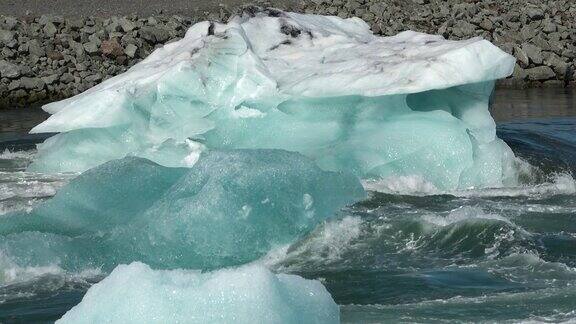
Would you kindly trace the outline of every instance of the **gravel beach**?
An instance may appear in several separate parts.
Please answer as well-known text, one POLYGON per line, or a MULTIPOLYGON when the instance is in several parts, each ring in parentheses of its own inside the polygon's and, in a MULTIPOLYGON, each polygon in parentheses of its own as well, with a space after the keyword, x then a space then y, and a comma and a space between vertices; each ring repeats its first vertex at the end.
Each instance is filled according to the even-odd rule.
POLYGON ((484 0, 467 1, 445 0, 441 1, 427 0, 385 1, 377 0, 252 1, 234 0, 225 2, 176 0, 170 1, 106 1, 60 0, 50 1, 28 0, 8 0, 0 2, 0 109, 34 105, 72 96, 128 69, 165 43, 182 38, 189 26, 201 20, 224 21, 250 4, 311 14, 334 15, 345 18, 360 17, 370 25, 374 33, 381 35, 394 35, 407 29, 434 34, 439 34, 448 39, 462 39, 481 36, 517 58, 517 63, 514 75, 500 82, 500 86, 521 87, 574 87, 576 64, 576 2, 567 0, 512 1, 484 0))

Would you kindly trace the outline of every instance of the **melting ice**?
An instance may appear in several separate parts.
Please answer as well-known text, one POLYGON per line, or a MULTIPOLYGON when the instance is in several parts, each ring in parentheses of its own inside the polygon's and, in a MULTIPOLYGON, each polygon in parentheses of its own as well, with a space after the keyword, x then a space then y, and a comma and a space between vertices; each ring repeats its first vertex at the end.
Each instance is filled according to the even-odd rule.
POLYGON ((81 303, 68 312, 58 323, 189 323, 193 322, 206 323, 339 323, 339 308, 322 284, 317 281, 304 279, 294 275, 274 274, 262 266, 246 266, 235 269, 228 269, 207 273, 191 270, 171 270, 155 271, 141 262, 118 266, 106 279, 90 288, 81 303))
MULTIPOLYGON (((157 269, 213 269, 240 265, 256 260, 275 248, 295 242, 347 205, 366 197, 358 177, 369 183, 388 183, 392 191, 399 187, 394 179, 413 179, 414 189, 454 190, 472 187, 498 187, 516 183, 513 151, 496 136, 495 124, 487 109, 494 81, 512 73, 515 59, 485 40, 447 41, 441 37, 407 31, 393 37, 376 37, 362 20, 288 13, 271 10, 234 17, 226 24, 203 22, 193 25, 182 40, 168 44, 126 72, 72 98, 44 106, 53 116, 32 130, 37 133, 59 133, 41 144, 29 171, 54 172, 85 172, 30 212, 12 212, 0 218, 0 250, 6 262, 18 268, 51 267, 73 272, 101 267, 105 272, 137 260, 157 269)), ((93 287, 78 306, 65 315, 61 322, 100 322, 113 318, 120 322, 230 321, 239 322, 338 322, 338 307, 321 284, 294 276, 273 274, 258 265, 205 273, 188 270, 153 270, 141 262, 116 268, 108 278, 93 287)))
POLYGON ((364 198, 365 194, 360 182, 353 175, 321 170, 309 159, 297 153, 277 150, 232 150, 204 152, 193 168, 173 168, 161 166, 145 159, 134 157, 111 161, 81 174, 58 192, 55 197, 40 205, 30 213, 17 212, 0 217, 0 249, 12 263, 19 267, 56 265, 66 270, 75 272, 98 267, 110 272, 117 264, 143 261, 157 268, 181 268, 206 269, 243 264, 254 260, 266 254, 274 247, 292 242, 315 228, 317 224, 336 214, 340 208, 364 198))
POLYGON ((193 164, 202 149, 257 148, 273 148, 299 152, 311 158, 324 170, 347 170, 363 178, 418 177, 438 189, 457 189, 473 187, 496 187, 516 182, 512 152, 496 135, 494 122, 487 109, 494 80, 511 75, 515 59, 487 41, 478 38, 462 41, 448 41, 441 37, 407 31, 392 37, 374 36, 366 23, 357 18, 345 19, 268 10, 233 18, 226 24, 202 22, 191 27, 184 39, 164 46, 125 73, 72 98, 47 105, 44 109, 53 114, 48 120, 34 128, 34 132, 60 132, 39 147, 39 154, 31 169, 38 171, 83 171, 107 161, 131 155, 145 157, 167 166, 184 166, 193 164))

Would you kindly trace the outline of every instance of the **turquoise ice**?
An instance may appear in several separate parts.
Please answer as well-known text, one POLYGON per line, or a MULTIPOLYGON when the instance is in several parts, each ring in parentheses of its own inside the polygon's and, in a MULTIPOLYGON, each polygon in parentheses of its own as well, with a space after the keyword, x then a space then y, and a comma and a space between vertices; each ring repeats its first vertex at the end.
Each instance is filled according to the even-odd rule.
POLYGON ((507 145, 496 137, 495 124, 488 111, 489 99, 495 80, 512 74, 515 59, 485 40, 478 38, 460 41, 449 41, 440 37, 408 31, 392 37, 379 37, 372 34, 368 25, 358 18, 345 19, 268 10, 261 13, 236 17, 226 24, 201 22, 191 27, 183 40, 168 44, 128 71, 72 98, 44 106, 53 115, 32 132, 60 132, 39 146, 38 157, 29 169, 39 171, 83 171, 110 160, 130 156, 146 157, 166 166, 192 166, 203 149, 257 148, 280 149, 299 152, 311 158, 324 170, 345 170, 365 179, 384 179, 398 177, 416 177, 441 190, 475 187, 497 187, 516 183, 514 157, 507 145))
POLYGON ((364 198, 365 192, 357 178, 349 174, 321 170, 309 159, 297 153, 278 150, 226 150, 204 152, 193 168, 174 168, 161 166, 145 159, 132 157, 111 161, 83 173, 59 191, 55 197, 42 204, 29 213, 14 213, 0 217, 0 252, 16 267, 57 266, 67 271, 75 272, 96 268, 108 272, 119 264, 142 261, 157 269, 191 268, 196 269, 210 269, 247 263, 258 259, 275 247, 288 244, 311 231, 321 222, 335 215, 342 207, 364 198))
POLYGON ((339 323, 339 308, 321 283, 314 280, 307 280, 295 275, 275 274, 261 266, 249 266, 233 269, 226 269, 208 273, 191 270, 153 270, 142 262, 119 266, 104 280, 90 288, 81 303, 66 313, 57 323, 123 323, 260 323, 296 324, 303 323, 339 323))

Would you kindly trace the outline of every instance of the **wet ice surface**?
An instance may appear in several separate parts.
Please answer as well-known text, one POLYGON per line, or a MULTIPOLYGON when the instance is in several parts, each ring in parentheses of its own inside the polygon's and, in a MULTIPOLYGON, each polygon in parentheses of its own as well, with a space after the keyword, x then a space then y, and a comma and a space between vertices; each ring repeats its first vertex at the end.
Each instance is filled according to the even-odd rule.
MULTIPOLYGON (((343 210, 340 217, 319 226, 309 235, 295 243, 275 249, 259 261, 276 271, 294 273, 307 278, 320 280, 341 307, 341 320, 348 323, 394 321, 511 321, 561 321, 574 319, 574 285, 576 281, 576 231, 575 225, 576 205, 575 187, 569 164, 551 161, 524 184, 513 188, 473 190, 442 193, 385 193, 373 191, 367 200, 343 210)), ((78 303, 89 286, 102 278, 102 273, 95 269, 79 273, 68 273, 59 267, 21 268, 3 265, 4 283, 0 289, 0 317, 41 320, 57 319, 70 308, 78 303)), ((500 125, 500 137, 505 138, 520 157, 539 162, 552 146, 559 155, 572 151, 573 141, 561 134, 576 127, 575 118, 528 120, 500 125), (522 144, 514 141, 518 138, 526 139, 522 144)), ((11 165, 17 165, 32 153, 4 155, 11 165)), ((11 170, 5 167, 4 174, 16 179, 22 177, 21 164, 11 170)), ((27 188, 43 197, 50 194, 33 182, 27 188)), ((393 189, 404 190, 398 183, 410 185, 411 181, 397 181, 393 189)), ((13 197, 4 201, 20 201, 13 197)))
POLYGON ((74 97, 43 106, 53 116, 33 128, 32 133, 59 132, 38 147, 38 155, 28 170, 45 172, 82 171, 114 159, 130 156, 140 156, 169 167, 192 166, 202 151, 213 149, 281 149, 302 153, 325 170, 350 172, 361 178, 389 178, 417 176, 439 189, 454 189, 509 186, 518 183, 514 156, 506 144, 496 137, 495 124, 487 109, 494 81, 512 74, 515 59, 480 37, 461 41, 450 41, 438 36, 406 31, 392 37, 380 37, 372 34, 368 25, 358 18, 342 19, 337 17, 308 15, 268 10, 263 12, 248 12, 224 24, 201 22, 191 27, 183 39, 166 45, 126 72, 74 97))
POLYGON ((129 265, 118 266, 107 278, 92 287, 81 302, 56 323, 91 323, 103 321, 110 323, 142 323, 151 321, 159 323, 182 323, 189 322, 218 323, 283 323, 287 324, 310 323, 339 323, 339 307, 320 282, 286 274, 274 274, 263 266, 248 266, 205 273, 193 270, 171 270, 155 271, 141 263, 136 262, 129 265))
MULTIPOLYGON (((76 98, 47 107, 56 116, 36 130, 66 132, 49 140, 39 155, 32 148, 47 137, 21 136, 11 122, 0 138, 0 253, 0 320, 54 321, 79 302, 90 286, 104 278, 116 264, 145 258, 155 268, 189 266, 210 268, 252 261, 252 267, 264 266, 277 273, 290 273, 321 282, 339 306, 342 322, 380 322, 561 321, 575 319, 576 209, 574 118, 523 120, 499 124, 498 134, 514 151, 516 159, 499 139, 487 109, 492 79, 506 75, 508 57, 483 42, 446 43, 432 36, 408 33, 372 44, 379 50, 369 55, 372 41, 359 21, 316 21, 297 16, 288 24, 280 19, 256 19, 240 28, 248 34, 238 33, 237 25, 197 25, 188 41, 162 49, 141 68, 76 98), (363 185, 370 191, 366 199, 334 212, 352 199, 324 200, 337 197, 322 174, 311 185, 300 182, 318 172, 287 157, 272 162, 271 169, 280 170, 279 181, 258 185, 262 155, 234 170, 235 163, 180 179, 169 174, 187 171, 156 166, 136 173, 151 162, 117 165, 112 162, 77 178, 95 182, 110 177, 96 195, 97 185, 64 188, 78 174, 42 174, 29 171, 46 167, 78 171, 129 154, 149 158, 166 166, 202 164, 201 150, 237 147, 277 147, 300 151, 327 169, 348 169, 364 177, 363 185), (402 63, 393 60, 411 55, 424 68, 451 68, 463 54, 489 55, 478 61, 479 72, 472 69, 457 80, 432 73, 435 82, 394 83, 377 75, 397 71, 401 80, 410 80, 402 63), (247 236, 247 245, 218 247, 218 236, 196 231, 194 244, 207 244, 216 249, 200 249, 219 256, 215 265, 177 249, 190 242, 179 228, 208 221, 222 227, 226 217, 237 219, 223 232, 237 242, 247 236), (323 87, 329 74, 313 74, 293 83, 292 68, 317 69, 317 49, 342 54, 328 55, 329 66, 342 73, 332 88, 323 87), (131 200, 122 195, 130 181, 153 179, 140 196, 142 209, 127 220, 117 216, 131 200), (254 230, 272 214, 282 220, 271 238, 254 230), (427 56, 401 46, 407 42, 419 49, 433 46, 442 59, 433 64, 427 56), (348 43, 371 59, 359 72, 355 52, 341 51, 348 43), (352 78, 388 59, 391 65, 365 78, 352 78), (178 215, 181 225, 154 215, 150 210, 178 215), (382 152, 358 143, 376 143, 393 137, 382 152), (201 66, 190 70, 185 63, 163 75, 167 68, 190 59, 201 66), (308 46, 313 56, 301 66, 298 54, 308 46), (225 83, 194 83, 196 73, 225 83), (124 170, 136 171, 135 177, 113 177, 124 170), (259 27, 271 25, 272 37, 264 37, 259 27), (248 49, 251 40, 274 46, 248 49), (72 108, 79 104, 89 112, 80 115, 72 108), (344 152, 355 158, 351 160, 334 159, 344 152), (109 109, 106 118, 98 118, 98 109, 109 109), (275 199, 267 199, 258 188, 274 194, 275 199), (27 168, 34 157, 40 161, 36 168, 27 168), (304 91, 313 98, 290 97, 304 91), (433 91, 432 83, 451 88, 433 91), (383 151, 395 162, 380 160, 383 151), (380 80, 373 89, 365 86, 373 80, 380 80), (312 192, 315 185, 323 188, 318 195, 312 192), (190 103, 198 114, 187 114, 190 103), (268 209, 254 206, 278 203, 268 209), (182 138, 192 132, 202 136, 182 138), (210 219, 194 219, 206 213, 210 219), (103 216, 113 222, 97 222, 103 216), (118 225, 136 219, 145 221, 118 225), (255 54, 266 62, 253 60, 255 54)), ((164 272, 140 264, 119 268, 117 275, 96 286, 69 318, 98 317, 136 296, 153 306, 160 281, 170 294, 170 281, 196 282, 201 276, 179 270, 164 272), (114 279, 139 275, 149 284, 118 292, 114 279), (110 303, 106 297, 118 298, 119 303, 110 303)), ((517 109, 529 111, 561 102, 556 115, 569 114, 571 93, 547 97, 542 101, 512 91, 508 101, 496 98, 493 113, 503 120, 513 120, 517 109), (508 105, 515 113, 497 113, 508 105)), ((291 315, 281 297, 287 295, 277 283, 278 276, 264 270, 260 279, 269 302, 282 301, 267 308, 291 315)), ((202 292, 196 288, 172 291, 182 298, 202 292)), ((227 280, 218 280, 215 288, 228 285, 227 280)), ((238 268, 229 274, 246 278, 238 268)), ((337 321, 313 312, 322 321, 337 321)), ((219 301, 236 302, 221 294, 219 301)))

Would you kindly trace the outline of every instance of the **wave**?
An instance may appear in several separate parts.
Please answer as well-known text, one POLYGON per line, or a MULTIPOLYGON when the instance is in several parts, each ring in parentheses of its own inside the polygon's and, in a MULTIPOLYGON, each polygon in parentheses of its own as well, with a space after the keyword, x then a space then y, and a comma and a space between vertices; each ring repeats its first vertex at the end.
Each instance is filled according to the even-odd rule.
POLYGON ((390 305, 373 304, 369 305, 341 305, 341 317, 342 323, 370 323, 393 322, 441 322, 445 323, 478 322, 486 323, 493 322, 496 317, 500 323, 555 322, 568 322, 573 323, 576 319, 576 313, 573 308, 573 301, 576 296, 576 291, 571 287, 564 287, 525 292, 506 292, 488 295, 469 297, 458 296, 446 299, 429 300, 413 303, 390 305))
POLYGON ((28 160, 32 160, 35 154, 36 154, 36 150, 13 150, 5 149, 4 151, 0 153, 0 160, 13 160, 17 159, 28 160))
POLYGON ((570 195, 576 193, 576 181, 570 173, 556 173, 548 175, 546 182, 522 184, 517 186, 512 186, 493 188, 484 188, 460 190, 439 190, 432 184, 427 182, 422 178, 418 176, 412 176, 392 177, 378 180, 372 179, 363 181, 363 185, 366 190, 390 194, 397 194, 417 196, 438 195, 450 195, 458 197, 515 197, 524 196, 541 197, 557 195, 570 195))

